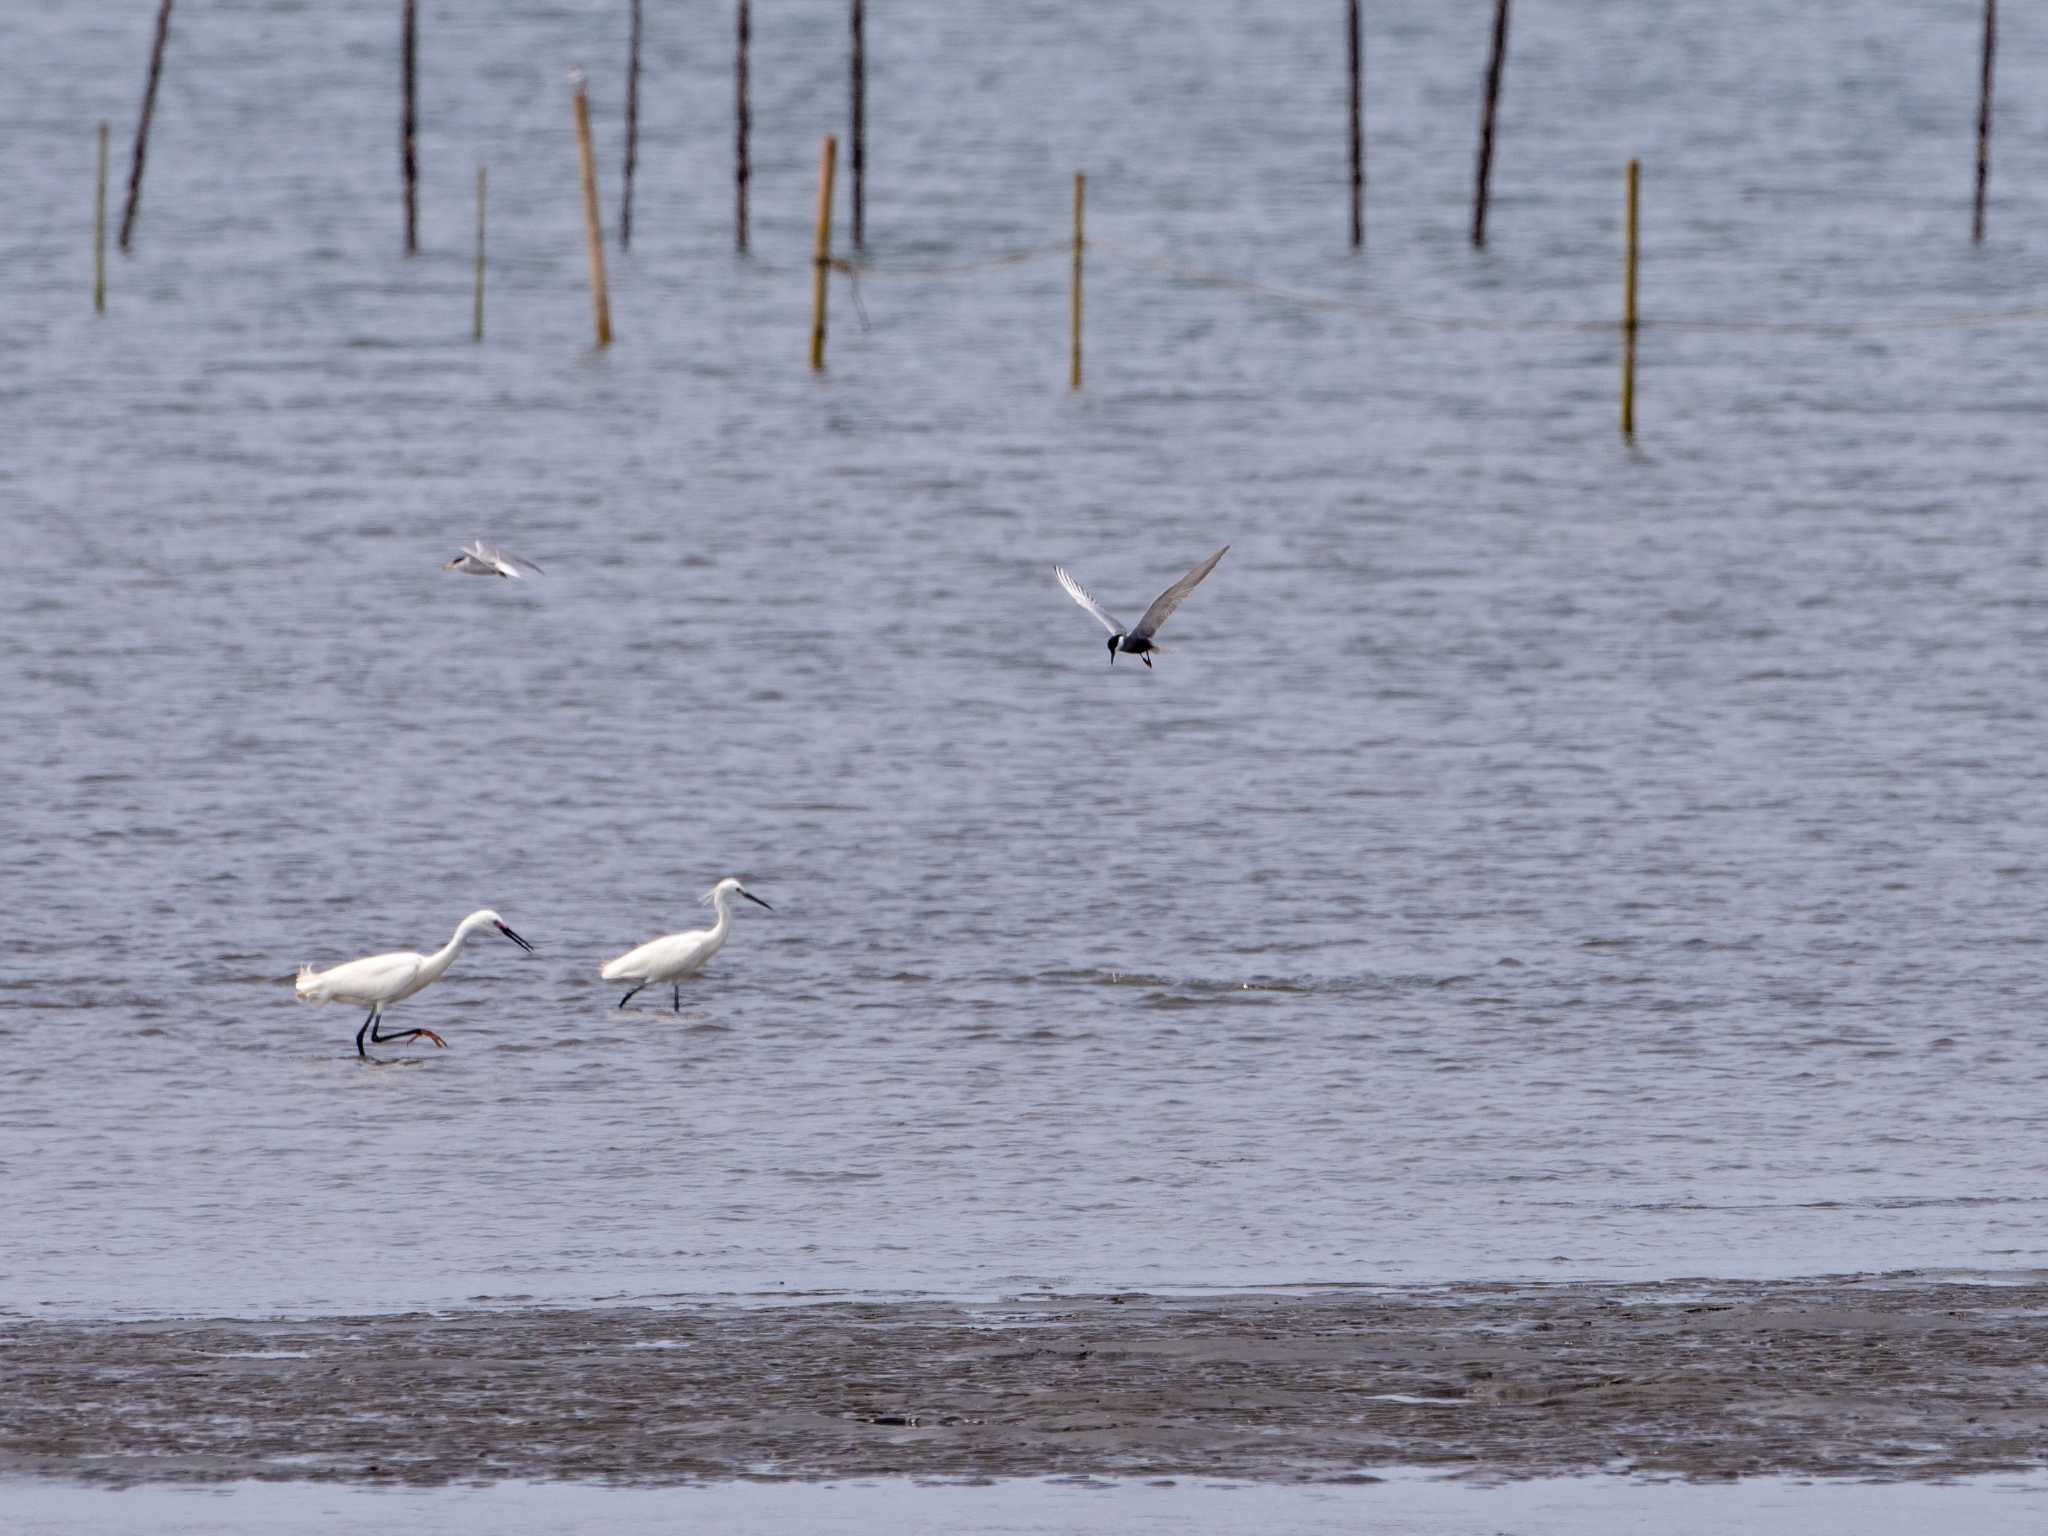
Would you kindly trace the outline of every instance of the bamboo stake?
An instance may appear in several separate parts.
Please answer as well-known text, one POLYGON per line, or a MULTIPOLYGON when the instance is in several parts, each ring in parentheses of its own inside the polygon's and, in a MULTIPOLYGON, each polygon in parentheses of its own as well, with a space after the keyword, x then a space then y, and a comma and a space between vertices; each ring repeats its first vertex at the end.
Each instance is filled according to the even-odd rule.
POLYGON ((139 205, 139 199, 149 135, 167 38, 173 0, 162 0, 158 15, 145 92, 131 158, 131 169, 125 209, 119 239, 120 248, 125 252, 129 250, 139 205))
POLYGON ((1498 96, 1507 41, 1510 0, 1496 0, 1496 6, 1491 55, 1486 79, 1481 138, 1478 156, 1472 241, 1475 248, 1484 248, 1485 230, 1498 96))
POLYGON ((1071 263, 1070 352, 1070 389, 1076 391, 1082 388, 1083 360, 1082 342, 1083 330, 1083 277, 1085 174, 1077 171, 1074 177, 1073 202, 1073 243, 1071 263))
POLYGON ((1351 246, 1360 250, 1364 243, 1363 199, 1364 185, 1362 119, 1362 44, 1359 0, 1348 0, 1347 19, 1349 94, 1349 153, 1351 204, 1351 246))
POLYGON ((485 167, 480 166, 477 173, 473 314, 473 341, 481 342, 484 336, 486 236, 487 175, 485 167))
POLYGON ((750 37, 750 0, 738 0, 736 63, 737 108, 736 113, 736 249, 742 255, 748 251, 748 215, 749 149, 748 53, 750 37))
POLYGON ((865 98, 864 0, 852 0, 851 13, 851 163, 852 241, 856 250, 864 249, 865 98))
POLYGON ((1630 159, 1627 172, 1626 262, 1623 327, 1623 364, 1621 402, 1621 431, 1625 443, 1633 444, 1636 346, 1638 328, 1637 287, 1639 243, 1638 197, 1639 183, 1639 160, 1630 159))
POLYGON ((404 0, 402 15, 402 104, 401 143, 404 190, 405 250, 408 257, 417 253, 416 49, 417 0, 404 0))
POLYGON ((595 316, 596 344, 600 349, 609 345, 612 339, 598 198, 595 158, 590 127, 586 82, 581 69, 571 69, 575 125, 578 141, 581 179, 595 316))
POLYGON ((637 159, 637 126, 642 24, 642 0, 631 0, 629 58, 626 107, 626 142, 621 220, 621 248, 630 249, 633 185, 637 159))
POLYGON ((1975 194, 1972 239, 1981 244, 1984 236, 1988 173, 1988 148, 1991 125, 1993 78, 1996 32, 1996 0, 1985 0, 1979 109, 1977 127, 1977 148, 1975 174, 1975 194))
POLYGON ((811 336, 810 363, 813 371, 823 371, 827 320, 827 298, 830 263, 830 232, 837 148, 836 136, 827 135, 823 141, 814 262, 813 300, 813 323, 811 336))
POLYGON ((109 144, 109 124, 103 119, 97 128, 97 165, 94 234, 94 304, 96 313, 105 314, 106 282, 106 241, 109 144))

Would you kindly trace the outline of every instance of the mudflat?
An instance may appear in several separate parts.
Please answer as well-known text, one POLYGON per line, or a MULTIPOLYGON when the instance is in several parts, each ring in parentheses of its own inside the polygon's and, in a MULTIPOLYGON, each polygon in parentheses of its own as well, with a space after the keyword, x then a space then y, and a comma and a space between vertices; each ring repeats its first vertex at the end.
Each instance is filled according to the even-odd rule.
POLYGON ((1397 1465, 1513 1479, 1596 1471, 1714 1479, 1766 1473, 1914 1480, 2037 1468, 2048 1462, 2048 1282, 1984 1284, 1897 1275, 1826 1281, 1451 1286, 1398 1292, 1338 1290, 1189 1297, 1138 1295, 1022 1298, 990 1303, 886 1302, 480 1311, 286 1321, 10 1322, 0 1328, 0 1473, 121 1484, 252 1479, 442 1483, 513 1479, 582 1479, 653 1485, 736 1479, 1214 1476, 1261 1480, 1348 1481, 1397 1465))

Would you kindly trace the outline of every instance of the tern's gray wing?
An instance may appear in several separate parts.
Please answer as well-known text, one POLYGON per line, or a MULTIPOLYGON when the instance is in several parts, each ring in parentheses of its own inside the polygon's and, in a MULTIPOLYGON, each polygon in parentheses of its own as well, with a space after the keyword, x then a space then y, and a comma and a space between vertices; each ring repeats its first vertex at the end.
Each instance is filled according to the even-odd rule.
POLYGON ((1157 631, 1185 598, 1210 572, 1230 547, 1225 545, 1159 596, 1149 607, 1132 634, 1133 638, 1148 638, 1157 631))
POLYGON ((1055 571, 1057 579, 1071 597, 1107 628, 1112 635, 1125 633, 1124 627, 1092 598, 1071 576, 1063 567, 1056 566, 1055 571))
POLYGON ((530 570, 537 574, 545 574, 543 568, 533 561, 497 545, 476 539, 464 551, 486 564, 494 566, 516 576, 519 569, 530 570))

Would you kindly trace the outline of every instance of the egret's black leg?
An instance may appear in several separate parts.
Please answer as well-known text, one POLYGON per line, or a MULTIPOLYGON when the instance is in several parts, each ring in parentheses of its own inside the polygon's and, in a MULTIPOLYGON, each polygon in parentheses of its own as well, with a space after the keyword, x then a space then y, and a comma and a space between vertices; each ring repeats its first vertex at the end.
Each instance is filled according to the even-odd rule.
POLYGON ((364 1046, 365 1037, 377 1017, 377 1011, 373 1008, 369 1016, 359 1030, 356 1039, 356 1047, 360 1058, 367 1059, 367 1053, 364 1046))
POLYGON ((673 991, 673 996, 672 1011, 679 1015, 680 1011, 680 989, 679 982, 672 983, 673 991))
POLYGON ((638 991, 643 990, 648 983, 644 981, 628 992, 617 1007, 623 1009, 631 999, 638 991))
POLYGON ((370 1043, 403 1043, 424 1037, 432 1041, 437 1047, 446 1048, 446 1041, 431 1029, 417 1028, 383 1036, 378 1027, 382 1020, 374 1017, 370 1023, 370 1043))

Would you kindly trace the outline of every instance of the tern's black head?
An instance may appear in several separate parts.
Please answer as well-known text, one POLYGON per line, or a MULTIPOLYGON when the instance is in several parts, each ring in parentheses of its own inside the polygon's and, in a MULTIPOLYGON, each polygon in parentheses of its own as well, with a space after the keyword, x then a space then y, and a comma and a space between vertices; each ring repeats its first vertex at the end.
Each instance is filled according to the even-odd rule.
POLYGON ((1111 664, 1113 665, 1115 656, 1124 637, 1122 634, 1112 634, 1107 639, 1107 647, 1111 664))

